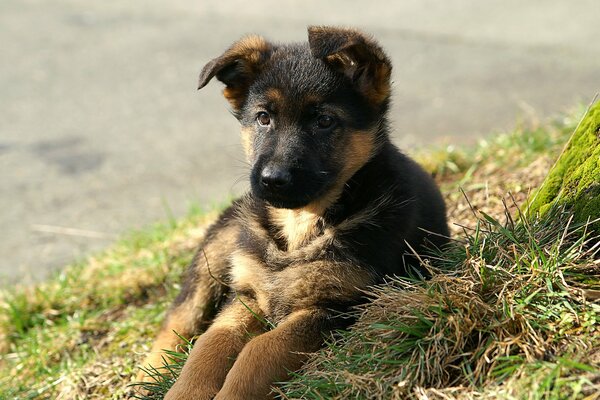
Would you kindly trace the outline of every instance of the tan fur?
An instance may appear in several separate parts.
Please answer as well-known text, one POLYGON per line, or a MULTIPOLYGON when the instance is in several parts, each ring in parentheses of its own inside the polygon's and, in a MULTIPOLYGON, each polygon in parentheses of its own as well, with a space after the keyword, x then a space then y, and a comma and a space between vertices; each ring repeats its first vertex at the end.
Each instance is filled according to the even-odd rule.
MULTIPOLYGON (((215 320, 207 332, 200 337, 177 382, 165 399, 200 399, 211 398, 216 392, 214 388, 222 386, 215 399, 267 399, 272 382, 285 379, 288 371, 292 371, 300 367, 307 353, 315 351, 322 344, 320 325, 314 321, 314 305, 325 300, 346 300, 373 283, 370 277, 351 265, 324 261, 291 264, 288 268, 275 272, 268 269, 261 261, 238 249, 232 259, 232 287, 238 292, 253 291, 256 300, 244 296, 244 304, 235 303, 224 310, 215 320), (268 314, 280 318, 274 321, 278 324, 276 328, 253 338, 246 344, 250 333, 259 334, 264 327, 251 313, 261 316, 268 314), (227 373, 228 360, 233 358, 240 352, 231 370, 227 373), (278 313, 278 307, 283 307, 292 306, 290 312, 278 313), (198 385, 193 382, 211 382, 211 385, 198 385)), ((282 257, 289 253, 281 252, 282 257)))
POLYGON ((389 60, 381 48, 373 38, 353 29, 328 27, 324 26, 311 26, 309 30, 309 44, 314 55, 321 58, 353 79, 357 70, 361 67, 365 69, 357 81, 358 89, 374 104, 381 104, 390 96, 391 90, 390 80, 392 67, 389 60), (329 43, 333 42, 338 43, 338 47, 321 47, 320 43, 329 43))
POLYGON ((259 62, 262 53, 269 51, 272 47, 269 42, 262 37, 258 35, 247 35, 232 45, 230 49, 226 53, 236 54, 244 57, 248 59, 251 63, 255 63, 259 62))
POLYGON ((244 99, 243 94, 245 93, 245 89, 238 88, 232 87, 226 87, 223 91, 223 95, 226 99, 231 104, 234 109, 238 109, 242 107, 244 99))
POLYGON ((239 290, 254 290, 261 282, 261 277, 256 274, 257 265, 262 264, 254 256, 250 255, 245 252, 239 250, 232 253, 231 260, 232 265, 230 273, 231 279, 231 285, 235 287, 239 290))
POLYGON ((271 102, 276 104, 280 104, 284 103, 286 99, 285 98, 280 90, 276 88, 272 87, 272 88, 267 89, 265 93, 265 97, 271 102))
MULTIPOLYGON (((206 371, 202 378, 212 380, 215 385, 201 387, 212 388, 208 394, 196 394, 193 382, 201 377, 197 372, 182 374, 173 390, 166 399, 185 398, 209 398, 216 393, 215 388, 223 384, 217 398, 264 399, 272 381, 285 378, 282 371, 294 369, 301 365, 304 358, 290 353, 290 347, 298 346, 299 351, 312 351, 308 345, 302 346, 296 342, 303 339, 288 337, 285 329, 281 329, 289 319, 289 311, 300 316, 322 301, 347 301, 373 283, 372 277, 355 265, 326 261, 311 261, 334 237, 334 232, 318 230, 319 220, 327 208, 339 197, 346 181, 371 158, 376 146, 372 132, 353 132, 339 155, 346 161, 338 184, 318 200, 299 210, 269 208, 269 214, 289 246, 285 250, 270 248, 270 262, 287 266, 280 271, 274 271, 266 266, 264 261, 240 249, 234 249, 237 231, 226 232, 223 237, 230 245, 224 246, 207 247, 207 256, 227 258, 229 251, 231 286, 236 293, 253 293, 252 303, 257 314, 272 316, 273 322, 281 324, 273 331, 260 335, 245 346, 239 341, 239 330, 247 327, 240 313, 222 312, 206 333, 201 336, 201 343, 210 343, 228 354, 242 350, 237 360, 225 380, 226 362, 207 350, 205 345, 195 346, 206 350, 193 351, 198 354, 185 364, 188 370, 201 371, 208 365, 218 364, 215 371, 206 371), (226 336, 235 332, 233 342, 227 342, 226 336), (273 365, 264 365, 272 361, 273 365)), ((169 318, 167 326, 181 329, 185 319, 179 320, 177 309, 169 318)), ((155 347, 162 345, 169 349, 173 347, 172 337, 163 331, 155 347)), ((258 236, 266 234, 260 224, 251 218, 246 226, 258 236)), ((182 308, 181 315, 194 314, 190 308, 182 308)), ((376 212, 376 203, 373 210, 365 210, 365 214, 376 212)), ((194 303, 184 304, 179 307, 190 307, 194 303)))
MULTIPOLYGON (((198 332, 198 319, 202 319, 202 308, 206 306, 212 300, 208 288, 197 288, 192 299, 178 306, 170 311, 167 318, 155 340, 152 349, 142 364, 146 368, 150 367, 159 368, 164 366, 165 350, 178 350, 178 346, 183 345, 183 341, 178 335, 186 338, 190 338, 198 332)), ((145 381, 153 381, 142 370, 138 376, 138 380, 145 381)))
POLYGON ((272 45, 260 36, 254 35, 250 35, 233 44, 224 54, 209 63, 201 75, 199 87, 203 87, 218 71, 226 65, 239 62, 245 76, 245 82, 243 79, 240 84, 233 86, 227 86, 223 91, 224 97, 230 102, 234 109, 239 109, 243 104, 250 78, 259 72, 266 55, 272 50, 272 45))
POLYGON ((288 251, 296 250, 301 247, 311 239, 315 234, 317 223, 321 217, 324 210, 316 207, 306 207, 301 209, 286 209, 270 208, 269 212, 273 221, 280 229, 279 237, 286 240, 288 251))
POLYGON ((373 84, 368 88, 364 88, 365 94, 373 104, 380 104, 390 97, 391 91, 390 79, 391 77, 391 69, 389 65, 385 64, 377 64, 372 66, 373 70, 373 84))
POLYGON ((311 322, 312 314, 310 310, 303 310, 289 316, 284 322, 271 331, 263 334, 252 339, 243 349, 236 360, 215 400, 230 400, 234 399, 257 400, 272 398, 270 394, 272 382, 286 379, 289 371, 297 370, 306 358, 308 352, 312 352, 318 349, 322 341, 320 333, 311 322), (302 335, 297 334, 302 331, 302 335))
POLYGON ((183 368, 180 377, 166 395, 164 400, 177 400, 184 399, 207 400, 212 399, 220 389, 237 355, 252 336, 261 332, 262 324, 248 308, 258 310, 257 304, 247 297, 244 302, 236 301, 222 311, 208 330, 198 339, 183 368), (202 385, 194 384, 202 381, 202 385))
MULTIPOLYGON (((189 310, 184 311, 180 310, 179 312, 175 311, 170 314, 168 322, 165 324, 165 328, 161 330, 157 336, 149 353, 142 364, 146 368, 162 368, 166 361, 166 356, 163 350, 180 350, 179 346, 183 345, 183 341, 178 336, 173 333, 174 331, 184 335, 189 332, 188 328, 189 310)), ((152 382, 155 380, 143 371, 139 371, 136 381, 152 382)))
POLYGON ((352 264, 318 261, 307 264, 299 264, 283 271, 277 278, 277 282, 281 284, 280 288, 281 292, 277 296, 292 304, 295 310, 309 308, 323 301, 345 301, 356 295, 357 291, 365 290, 370 285, 374 283, 371 276, 352 264))
POLYGON ((243 127, 241 130, 241 141, 244 152, 248 161, 251 163, 254 161, 254 154, 252 144, 253 139, 254 135, 254 127, 243 127))
POLYGON ((231 273, 231 286, 240 292, 246 292, 251 291, 254 295, 257 304, 260 310, 264 312, 269 310, 268 299, 268 292, 270 288, 268 275, 267 271, 264 267, 264 263, 253 256, 239 250, 234 252, 231 259, 232 264, 231 273))
POLYGON ((238 249, 232 259, 232 287, 243 293, 250 291, 254 293, 258 306, 265 314, 274 316, 276 323, 286 316, 280 313, 289 306, 296 310, 312 307, 322 301, 333 299, 343 301, 351 298, 359 291, 374 283, 372 277, 353 264, 319 260, 311 261, 299 261, 296 252, 282 252, 272 254, 274 261, 289 265, 281 271, 274 271, 266 266, 264 262, 238 249))
POLYGON ((344 167, 340 177, 340 181, 345 183, 349 179, 363 166, 367 163, 374 153, 376 145, 374 132, 364 131, 352 132, 349 139, 349 143, 346 147, 343 156, 345 160, 344 167))

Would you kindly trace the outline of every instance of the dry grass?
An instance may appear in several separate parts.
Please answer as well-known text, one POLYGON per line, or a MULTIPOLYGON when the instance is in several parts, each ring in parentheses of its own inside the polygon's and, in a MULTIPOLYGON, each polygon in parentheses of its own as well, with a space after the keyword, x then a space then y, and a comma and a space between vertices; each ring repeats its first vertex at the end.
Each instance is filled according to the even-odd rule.
POLYGON ((599 249, 598 238, 582 236, 582 227, 566 227, 562 216, 556 215, 554 221, 500 228, 491 217, 480 218, 477 230, 467 233, 465 242, 459 242, 445 261, 457 267, 452 271, 441 271, 425 284, 396 279, 374 291, 373 301, 359 310, 360 318, 349 332, 337 338, 311 362, 293 383, 284 386, 284 398, 385 399, 526 398, 595 398, 600 390, 600 374, 598 352, 600 344, 599 305, 588 300, 586 293, 600 286, 600 273, 596 259, 599 249))

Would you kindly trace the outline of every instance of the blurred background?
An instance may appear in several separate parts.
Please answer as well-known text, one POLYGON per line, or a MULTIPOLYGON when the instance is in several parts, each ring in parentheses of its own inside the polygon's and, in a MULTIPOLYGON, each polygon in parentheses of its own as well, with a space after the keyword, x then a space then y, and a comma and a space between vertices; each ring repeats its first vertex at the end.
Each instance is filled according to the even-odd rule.
POLYGON ((485 1, 478 0, 328 1, 304 0, 300 2, 263 1, 141 0, 132 1, 34 0, 0 0, 0 276, 2 284, 42 280, 49 272, 110 244, 123 232, 185 214, 192 203, 209 208, 246 189, 246 170, 238 140, 238 127, 221 95, 221 85, 214 82, 199 93, 195 88, 200 68, 245 33, 259 33, 275 41, 305 41, 307 24, 331 24, 359 27, 375 35, 388 52, 394 64, 394 91, 392 115, 395 142, 406 150, 421 146, 473 143, 491 133, 511 129, 521 120, 532 118, 546 121, 581 103, 588 104, 600 86, 600 0, 519 0, 485 1))

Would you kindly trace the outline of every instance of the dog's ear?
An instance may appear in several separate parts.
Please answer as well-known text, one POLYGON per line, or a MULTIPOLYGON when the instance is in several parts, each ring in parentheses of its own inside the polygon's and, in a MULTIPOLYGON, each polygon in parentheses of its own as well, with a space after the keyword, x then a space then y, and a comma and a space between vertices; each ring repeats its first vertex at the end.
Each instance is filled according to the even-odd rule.
POLYGON ((212 60, 204 66, 200 74, 198 88, 199 89, 203 88, 215 75, 221 82, 225 83, 226 87, 223 92, 224 96, 232 105, 235 110, 239 110, 242 106, 245 100, 249 86, 260 71, 264 63, 270 56, 273 46, 263 38, 259 36, 254 35, 243 38, 235 43, 220 56, 212 60))
POLYGON ((343 28, 320 26, 310 26, 308 30, 308 39, 311 52, 314 57, 321 59, 350 78, 359 91, 369 99, 376 104, 380 104, 387 99, 390 93, 391 61, 374 39, 356 30, 343 28))

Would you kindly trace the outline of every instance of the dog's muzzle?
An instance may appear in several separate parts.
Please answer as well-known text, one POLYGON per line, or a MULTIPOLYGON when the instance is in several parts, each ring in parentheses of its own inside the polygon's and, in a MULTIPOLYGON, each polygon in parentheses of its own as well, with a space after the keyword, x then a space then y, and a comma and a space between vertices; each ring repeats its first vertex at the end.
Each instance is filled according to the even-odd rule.
POLYGON ((260 176, 260 183, 263 188, 270 191, 274 191, 284 189, 292 184, 292 176, 289 170, 287 169, 270 164, 267 164, 262 170, 260 176))

